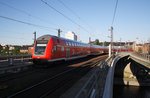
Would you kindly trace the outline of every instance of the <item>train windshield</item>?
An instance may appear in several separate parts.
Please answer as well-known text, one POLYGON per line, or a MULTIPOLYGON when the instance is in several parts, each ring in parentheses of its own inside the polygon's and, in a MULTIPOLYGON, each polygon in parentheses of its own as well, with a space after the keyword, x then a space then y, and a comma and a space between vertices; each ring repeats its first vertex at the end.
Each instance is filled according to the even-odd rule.
POLYGON ((47 42, 45 42, 37 41, 35 48, 35 54, 38 55, 44 55, 45 50, 46 48, 47 42))

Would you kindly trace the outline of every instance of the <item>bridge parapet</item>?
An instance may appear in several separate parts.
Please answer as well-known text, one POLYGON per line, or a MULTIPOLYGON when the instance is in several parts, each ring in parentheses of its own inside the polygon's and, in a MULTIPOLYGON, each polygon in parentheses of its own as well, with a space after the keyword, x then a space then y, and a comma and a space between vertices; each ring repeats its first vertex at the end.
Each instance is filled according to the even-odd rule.
POLYGON ((110 66, 106 79, 104 91, 103 96, 102 98, 112 98, 113 94, 113 86, 114 74, 115 66, 118 61, 119 59, 120 61, 121 56, 116 56, 113 60, 110 66))

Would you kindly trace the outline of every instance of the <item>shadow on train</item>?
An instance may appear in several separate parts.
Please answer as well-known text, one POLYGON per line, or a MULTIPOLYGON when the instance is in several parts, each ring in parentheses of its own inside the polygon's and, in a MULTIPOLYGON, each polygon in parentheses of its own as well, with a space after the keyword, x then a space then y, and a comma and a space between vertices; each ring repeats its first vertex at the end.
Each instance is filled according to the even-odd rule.
POLYGON ((65 66, 79 63, 85 61, 89 60, 96 57, 107 54, 105 53, 97 55, 88 55, 87 57, 79 58, 71 60, 66 60, 68 61, 63 60, 50 62, 42 61, 44 62, 38 62, 37 64, 33 64, 33 67, 38 68, 49 68, 61 66, 65 66))

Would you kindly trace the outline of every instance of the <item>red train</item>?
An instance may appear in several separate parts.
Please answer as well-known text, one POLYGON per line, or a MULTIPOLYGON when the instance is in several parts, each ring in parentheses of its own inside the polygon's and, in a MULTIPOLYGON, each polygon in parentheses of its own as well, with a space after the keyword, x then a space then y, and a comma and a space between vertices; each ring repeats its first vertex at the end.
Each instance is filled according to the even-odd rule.
POLYGON ((106 52, 108 52, 108 47, 104 47, 100 46, 87 44, 71 40, 50 35, 46 35, 42 36, 38 38, 37 39, 34 44, 32 56, 33 62, 36 63, 40 61, 49 61, 49 62, 61 60, 67 60, 79 58, 84 57, 88 55, 94 54, 98 54, 106 52))

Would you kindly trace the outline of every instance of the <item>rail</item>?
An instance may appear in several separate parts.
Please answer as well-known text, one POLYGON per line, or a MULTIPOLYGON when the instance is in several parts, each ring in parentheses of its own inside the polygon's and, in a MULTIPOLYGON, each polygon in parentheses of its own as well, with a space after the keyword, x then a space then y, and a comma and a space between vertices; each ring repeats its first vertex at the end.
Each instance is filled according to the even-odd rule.
POLYGON ((112 56, 111 58, 108 58, 107 61, 102 61, 102 62, 97 65, 99 66, 97 66, 85 76, 75 85, 64 94, 60 97, 63 98, 102 98, 104 90, 105 83, 107 74, 109 69, 108 62, 112 62, 109 60, 112 60, 112 56))
POLYGON ((102 89, 98 87, 103 86, 99 84, 100 80, 103 85, 105 78, 106 77, 104 77, 107 72, 106 69, 107 71, 108 67, 106 67, 104 61, 101 65, 101 67, 104 71, 105 69, 105 72, 101 70, 96 69, 94 73, 89 79, 80 91, 76 96, 75 98, 82 98, 82 96, 86 96, 83 98, 95 98, 97 96, 102 96, 102 94, 100 90, 102 90, 102 89), (100 73, 102 75, 103 73, 103 77, 101 76, 100 78, 100 73))

